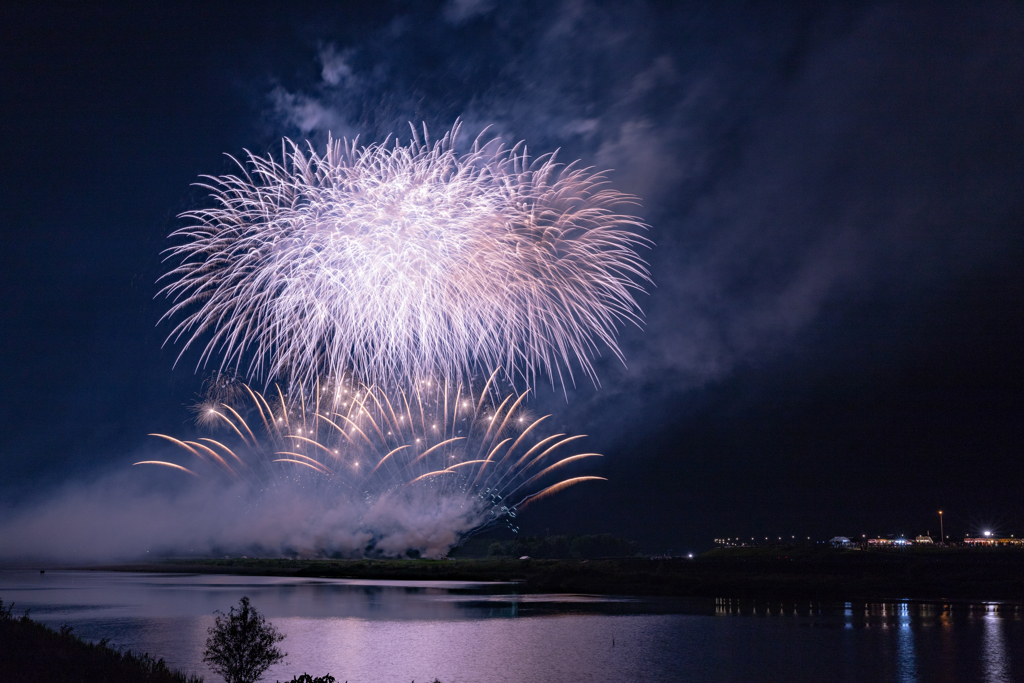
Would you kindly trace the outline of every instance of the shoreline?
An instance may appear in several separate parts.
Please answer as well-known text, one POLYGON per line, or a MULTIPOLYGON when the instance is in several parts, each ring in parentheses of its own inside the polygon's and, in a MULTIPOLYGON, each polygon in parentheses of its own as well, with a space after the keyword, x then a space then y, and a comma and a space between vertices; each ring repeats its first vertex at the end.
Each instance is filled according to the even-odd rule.
POLYGON ((945 551, 922 553, 841 551, 811 552, 773 548, 741 553, 720 549, 693 558, 535 559, 523 560, 507 558, 428 560, 341 559, 270 559, 248 558, 202 559, 173 558, 155 562, 62 567, 68 569, 136 572, 214 574, 369 580, 426 581, 461 581, 513 583, 517 593, 579 593, 583 594, 752 599, 971 601, 997 601, 1024 602, 1024 551, 999 551, 988 553, 945 551))

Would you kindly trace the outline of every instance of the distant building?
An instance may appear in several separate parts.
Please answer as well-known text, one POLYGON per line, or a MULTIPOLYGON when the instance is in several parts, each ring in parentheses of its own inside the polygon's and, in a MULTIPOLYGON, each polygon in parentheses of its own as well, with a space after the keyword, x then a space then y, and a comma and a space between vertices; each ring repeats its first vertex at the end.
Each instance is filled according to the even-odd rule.
POLYGON ((873 547, 886 546, 890 546, 903 547, 913 545, 914 542, 903 537, 896 537, 894 538, 875 538, 867 540, 868 545, 873 547))
POLYGON ((842 536, 837 536, 832 538, 828 543, 834 547, 851 547, 855 544, 848 537, 842 536))
POLYGON ((932 544, 934 543, 933 539, 929 536, 917 536, 914 540, 914 544, 932 544))
POLYGON ((1024 539, 1012 538, 999 538, 992 536, 986 536, 988 537, 968 538, 963 539, 966 546, 1019 546, 1024 545, 1024 539))

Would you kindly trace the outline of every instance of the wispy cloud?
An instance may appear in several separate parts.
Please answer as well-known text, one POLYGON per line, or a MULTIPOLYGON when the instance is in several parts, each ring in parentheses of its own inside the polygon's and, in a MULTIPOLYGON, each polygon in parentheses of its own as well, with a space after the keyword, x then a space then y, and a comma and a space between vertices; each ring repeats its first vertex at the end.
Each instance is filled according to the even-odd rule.
POLYGON ((496 0, 447 0, 442 11, 445 19, 449 22, 455 24, 460 24, 470 19, 484 15, 492 11, 496 4, 496 0))
MULTIPOLYGON (((1020 62, 1002 60, 1007 73, 998 78, 983 72, 990 56, 1013 48, 1012 33, 992 17, 952 13, 929 17, 912 9, 885 6, 800 12, 782 9, 753 13, 567 0, 553 3, 448 2, 438 15, 413 14, 354 41, 321 34, 320 81, 278 87, 270 96, 284 133, 319 138, 362 133, 365 140, 405 134, 408 120, 445 130, 458 115, 469 133, 485 129, 511 143, 524 138, 536 154, 560 148, 559 158, 607 169, 616 188, 640 195, 656 246, 650 255, 657 285, 644 305, 649 312, 647 333, 627 336, 629 370, 608 370, 604 384, 641 382, 673 372, 676 391, 719 379, 741 363, 776 353, 850 292, 869 293, 895 279, 907 286, 968 271, 982 256, 984 240, 965 244, 956 221, 987 210, 968 189, 975 181, 957 165, 955 140, 978 135, 972 124, 1016 100, 999 83, 1012 81, 1020 62), (927 68, 961 20, 986 24, 990 42, 971 47, 978 55, 949 73, 927 68), (943 119, 961 122, 939 138, 935 128, 943 119), (954 271, 939 269, 939 261, 956 252, 954 271), (983 108, 967 107, 966 92, 983 108)), ((1012 180, 1007 176, 989 178, 990 191, 1010 199, 1012 180)))

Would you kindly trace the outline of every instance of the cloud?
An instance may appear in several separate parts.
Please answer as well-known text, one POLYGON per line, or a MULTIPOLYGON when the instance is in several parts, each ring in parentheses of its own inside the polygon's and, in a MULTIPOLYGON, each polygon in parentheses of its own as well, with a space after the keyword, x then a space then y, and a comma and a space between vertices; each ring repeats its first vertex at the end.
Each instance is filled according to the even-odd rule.
POLYGON ((460 24, 477 17, 485 15, 492 11, 496 5, 495 0, 448 0, 442 10, 445 20, 453 24, 460 24))
POLYGON ((996 58, 1020 51, 998 17, 952 11, 938 15, 887 6, 802 12, 780 9, 745 18, 723 9, 666 8, 650 3, 611 4, 574 1, 506 4, 448 2, 440 14, 405 17, 402 32, 389 25, 339 49, 321 50, 322 79, 274 92, 285 133, 290 126, 311 137, 361 131, 368 140, 405 132, 406 121, 424 122, 441 131, 461 116, 468 139, 483 128, 511 143, 524 138, 535 154, 560 148, 559 158, 607 169, 615 188, 639 195, 656 247, 650 254, 656 285, 643 303, 649 314, 646 334, 625 333, 629 369, 610 368, 603 383, 629 386, 673 372, 676 392, 724 377, 738 365, 777 354, 853 291, 867 297, 899 280, 906 289, 961 275, 993 255, 985 245, 1005 244, 1005 223, 994 217, 986 239, 967 240, 964 226, 997 205, 1020 212, 1011 187, 1020 167, 998 143, 1002 133, 982 124, 1021 100, 1005 87, 1020 74, 1020 60, 996 58), (948 72, 931 68, 965 20, 991 40, 961 48, 975 55, 948 72), (1016 173, 976 180, 957 150, 991 148, 992 166, 1011 165, 1016 173), (976 182, 1001 201, 983 203, 976 182), (1000 74, 989 74, 984 64, 1001 64, 1000 74), (471 40, 461 24, 474 18, 471 40))
POLYGON ((305 95, 290 93, 281 88, 276 88, 270 95, 276 113, 281 117, 287 126, 296 128, 303 136, 319 131, 338 131, 347 129, 343 119, 333 108, 326 106, 314 98, 305 95))
POLYGON ((322 65, 321 74, 323 81, 326 85, 344 87, 348 85, 353 76, 352 69, 348 63, 353 51, 339 53, 334 43, 328 43, 319 50, 319 59, 322 65))

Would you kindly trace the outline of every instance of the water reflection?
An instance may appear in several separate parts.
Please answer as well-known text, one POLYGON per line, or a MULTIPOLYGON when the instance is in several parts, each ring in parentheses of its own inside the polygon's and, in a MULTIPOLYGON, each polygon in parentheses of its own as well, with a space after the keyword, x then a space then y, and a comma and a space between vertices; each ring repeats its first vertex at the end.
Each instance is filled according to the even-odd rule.
POLYGON ((897 621, 897 662, 898 680, 902 683, 917 683, 917 667, 913 632, 911 628, 911 619, 907 603, 903 602, 896 605, 897 621))
POLYGON ((1013 659, 1024 652, 1024 615, 1019 604, 975 605, 958 603, 876 602, 827 603, 786 600, 678 600, 557 594, 522 595, 513 584, 349 581, 256 577, 58 572, 37 573, 0 571, 0 596, 52 625, 71 624, 80 635, 154 653, 178 668, 210 676, 200 659, 213 610, 226 610, 244 594, 288 635, 289 664, 271 670, 269 680, 286 680, 303 671, 350 681, 432 680, 497 683, 517 681, 762 681, 1011 681, 1022 663, 1013 659))
POLYGON ((1003 639, 1003 624, 997 612, 997 605, 988 603, 984 617, 984 642, 982 656, 985 679, 986 683, 1010 683, 1009 670, 1003 639))

